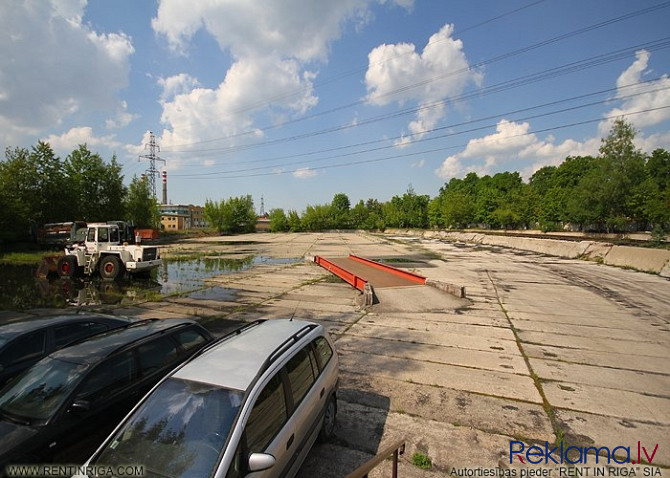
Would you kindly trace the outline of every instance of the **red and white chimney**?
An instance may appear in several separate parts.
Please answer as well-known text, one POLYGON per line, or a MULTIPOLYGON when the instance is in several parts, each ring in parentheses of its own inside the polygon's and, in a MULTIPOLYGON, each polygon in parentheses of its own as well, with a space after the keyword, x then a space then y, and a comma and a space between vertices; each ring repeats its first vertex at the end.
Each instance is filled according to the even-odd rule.
POLYGON ((162 204, 168 204, 167 189, 167 173, 164 169, 162 172, 162 185, 163 187, 162 192, 163 190, 162 199, 162 204))

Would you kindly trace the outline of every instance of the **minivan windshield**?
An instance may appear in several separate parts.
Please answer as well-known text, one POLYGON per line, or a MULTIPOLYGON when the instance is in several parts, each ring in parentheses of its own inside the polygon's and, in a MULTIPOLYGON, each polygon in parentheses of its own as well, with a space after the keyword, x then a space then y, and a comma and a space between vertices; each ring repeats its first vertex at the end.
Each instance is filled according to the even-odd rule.
POLYGON ((242 402, 243 392, 203 383, 171 378, 156 388, 146 400, 117 432, 113 438, 91 464, 102 465, 107 469, 131 463, 143 466, 145 475, 151 477, 205 477, 211 475, 224 448, 242 402))
POLYGON ((8 387, 3 389, 0 398, 0 410, 4 415, 30 421, 45 421, 52 417, 71 393, 82 378, 84 370, 89 366, 85 364, 73 363, 62 360, 47 357, 34 365, 8 387))

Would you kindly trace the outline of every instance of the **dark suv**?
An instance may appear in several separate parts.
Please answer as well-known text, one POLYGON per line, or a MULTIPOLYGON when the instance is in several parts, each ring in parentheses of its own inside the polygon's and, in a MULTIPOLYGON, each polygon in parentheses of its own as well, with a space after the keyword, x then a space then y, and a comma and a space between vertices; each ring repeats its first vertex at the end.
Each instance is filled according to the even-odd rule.
POLYGON ((9 383, 0 393, 0 475, 9 463, 54 462, 73 463, 86 458, 147 391, 167 373, 211 341, 213 337, 196 322, 186 319, 150 319, 136 322, 124 328, 107 332, 55 352, 40 361, 9 383))
POLYGON ((109 330, 130 324, 130 319, 99 314, 81 314, 77 315, 63 315, 38 319, 24 320, 0 325, 0 388, 10 379, 31 366, 50 353, 81 339, 109 330))

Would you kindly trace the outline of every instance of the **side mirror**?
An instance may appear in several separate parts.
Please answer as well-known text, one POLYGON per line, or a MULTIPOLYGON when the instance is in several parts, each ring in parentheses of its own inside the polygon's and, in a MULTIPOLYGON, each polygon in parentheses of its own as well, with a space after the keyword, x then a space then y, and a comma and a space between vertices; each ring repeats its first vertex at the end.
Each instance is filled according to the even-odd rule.
POLYGON ((276 463, 275 457, 269 454, 257 453, 252 453, 249 458, 248 463, 248 469, 250 472, 254 472, 266 470, 272 468, 276 463))
POLYGON ((78 412, 85 412, 90 410, 90 402, 87 400, 78 399, 73 402, 69 408, 69 411, 77 413, 78 412))

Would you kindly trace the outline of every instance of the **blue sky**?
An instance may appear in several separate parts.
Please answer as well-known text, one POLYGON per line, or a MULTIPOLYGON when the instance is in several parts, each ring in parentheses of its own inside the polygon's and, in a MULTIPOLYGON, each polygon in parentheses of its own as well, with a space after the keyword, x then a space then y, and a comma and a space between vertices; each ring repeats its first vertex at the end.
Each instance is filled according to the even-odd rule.
POLYGON ((62 158, 83 142, 107 159, 116 153, 127 182, 146 171, 148 162, 139 158, 154 131, 168 177, 168 196, 171 203, 202 203, 251 193, 258 208, 263 195, 265 207, 303 210, 307 205, 328 203, 336 193, 347 193, 352 203, 372 197, 384 202, 412 187, 419 194, 437 195, 444 182, 472 171, 481 175, 513 170, 528 178, 543 165, 557 165, 569 155, 597 154, 601 138, 607 135, 612 118, 623 116, 638 129, 637 146, 646 152, 670 147, 670 2, 614 0, 510 0, 506 1, 428 0, 216 0, 188 2, 173 0, 35 0, 0 2, 0 146, 26 148, 46 139, 62 158))

